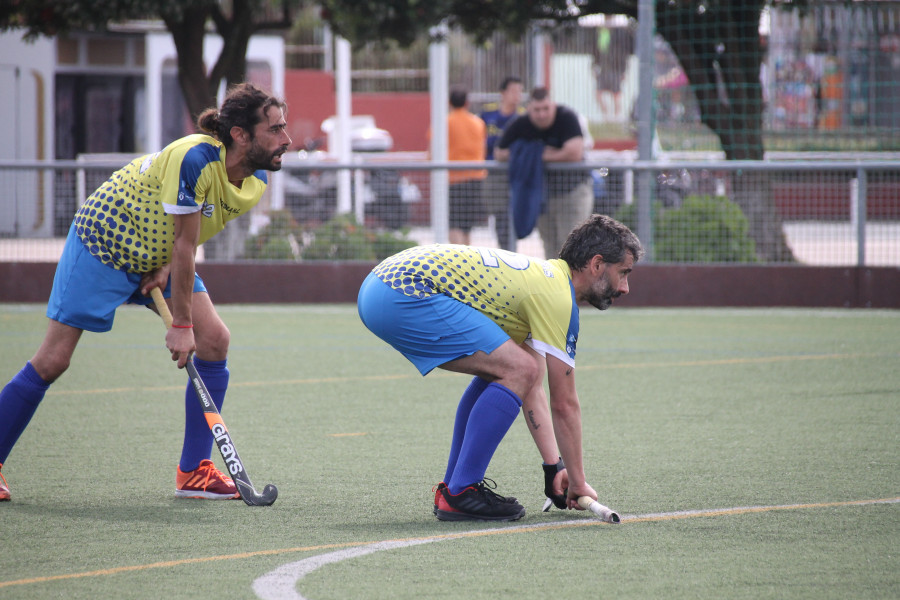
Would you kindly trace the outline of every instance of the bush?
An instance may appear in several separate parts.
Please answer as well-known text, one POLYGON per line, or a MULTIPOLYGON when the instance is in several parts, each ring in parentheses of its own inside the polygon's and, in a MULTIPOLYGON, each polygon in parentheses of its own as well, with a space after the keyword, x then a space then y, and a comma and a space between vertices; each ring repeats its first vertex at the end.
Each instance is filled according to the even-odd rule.
POLYGON ((310 242, 301 249, 300 254, 303 259, 344 260, 382 260, 396 253, 416 245, 416 242, 407 238, 401 233, 375 231, 357 223, 354 215, 344 214, 337 217, 310 232, 310 242))
MULTIPOLYGON (((614 215, 616 219, 630 228, 633 232, 637 233, 637 203, 626 204, 622 203, 614 215)), ((662 207, 660 202, 654 202, 651 211, 651 218, 655 230, 658 223, 658 215, 662 207)))
POLYGON ((284 260, 297 260, 299 252, 299 241, 302 237, 302 229, 292 217, 288 211, 272 211, 269 215, 269 224, 256 235, 249 237, 245 243, 244 258, 253 259, 284 260))
MULTIPOLYGON (((749 223, 740 208, 725 197, 703 196, 688 196, 678 209, 664 209, 656 202, 651 213, 654 235, 654 260, 661 262, 756 262, 755 242, 749 235, 749 223)), ((617 214, 617 218, 634 230, 636 226, 636 205, 624 205, 617 214)))
POLYGON ((269 214, 270 222, 257 235, 249 237, 245 245, 245 258, 263 260, 381 260, 410 247, 415 246, 416 242, 399 233, 375 231, 358 224, 352 215, 340 215, 316 228, 306 231, 294 220, 288 211, 274 211, 269 214))

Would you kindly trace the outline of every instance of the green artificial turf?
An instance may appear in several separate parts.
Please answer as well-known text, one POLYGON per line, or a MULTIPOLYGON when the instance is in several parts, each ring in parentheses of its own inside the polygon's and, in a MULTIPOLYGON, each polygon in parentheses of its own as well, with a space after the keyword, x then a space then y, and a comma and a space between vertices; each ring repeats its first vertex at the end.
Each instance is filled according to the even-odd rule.
MULTIPOLYGON (((14 498, 0 507, 0 598, 254 598, 253 581, 287 563, 393 540, 398 546, 314 568, 294 589, 308 599, 417 598, 895 598, 900 596, 900 504, 900 312, 861 310, 583 309, 576 374, 583 415, 586 472, 601 501, 623 515, 621 525, 600 524, 586 512, 540 511, 543 501, 540 459, 522 420, 509 432, 488 470, 502 493, 518 497, 528 510, 524 520, 507 524, 438 522, 431 513, 434 486, 443 475, 455 406, 468 378, 439 371, 423 379, 406 360, 363 328, 353 306, 219 306, 233 336, 230 355, 231 384, 223 415, 257 489, 274 482, 281 492, 273 507, 247 507, 241 501, 209 502, 173 499, 174 473, 181 447, 185 375, 170 362, 159 318, 136 306, 120 309, 112 333, 84 335, 69 371, 53 386, 3 469, 14 498)), ((46 325, 43 306, 0 305, 0 384, 10 379, 38 347, 46 325)))

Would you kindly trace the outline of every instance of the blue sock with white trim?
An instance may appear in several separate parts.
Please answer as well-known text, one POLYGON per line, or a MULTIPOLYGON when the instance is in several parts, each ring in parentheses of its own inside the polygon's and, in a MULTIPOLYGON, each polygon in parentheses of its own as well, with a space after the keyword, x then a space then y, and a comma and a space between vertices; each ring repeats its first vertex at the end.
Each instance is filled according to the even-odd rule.
POLYGON ((482 393, 471 410, 457 461, 452 475, 446 483, 451 494, 456 495, 468 486, 483 480, 488 466, 499 444, 519 414, 522 403, 516 394, 504 386, 495 382, 489 384, 482 393))
POLYGON ((0 464, 4 463, 12 449, 32 418, 50 385, 41 378, 31 364, 27 363, 0 392, 0 464))
MULTIPOLYGON (((180 469, 184 472, 192 471, 196 469, 201 461, 211 457, 212 445, 214 440, 193 386, 189 380, 185 396, 185 430, 183 447, 179 465, 180 469)), ((217 361, 207 361, 194 357, 194 364, 198 373, 206 386, 218 410, 222 409, 229 380, 229 372, 227 368, 227 360, 217 361)))

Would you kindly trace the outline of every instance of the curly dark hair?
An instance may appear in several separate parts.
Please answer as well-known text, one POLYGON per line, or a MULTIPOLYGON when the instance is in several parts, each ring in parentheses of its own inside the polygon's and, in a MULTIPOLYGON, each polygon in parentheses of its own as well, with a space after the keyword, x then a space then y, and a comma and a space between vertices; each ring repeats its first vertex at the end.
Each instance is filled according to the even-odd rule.
POLYGON ((250 134, 252 139, 254 127, 259 123, 270 108, 277 107, 286 110, 285 102, 274 97, 250 83, 242 83, 233 86, 229 89, 220 109, 207 108, 197 117, 197 124, 200 129, 214 136, 228 148, 232 145, 233 139, 230 133, 232 127, 240 127, 250 134))
POLYGON ((605 263, 614 264, 624 261, 626 252, 631 253, 636 263, 643 255, 643 249, 636 235, 625 225, 608 216, 600 214, 594 214, 571 232, 560 250, 559 258, 564 260, 574 272, 583 269, 595 255, 601 255, 605 263))

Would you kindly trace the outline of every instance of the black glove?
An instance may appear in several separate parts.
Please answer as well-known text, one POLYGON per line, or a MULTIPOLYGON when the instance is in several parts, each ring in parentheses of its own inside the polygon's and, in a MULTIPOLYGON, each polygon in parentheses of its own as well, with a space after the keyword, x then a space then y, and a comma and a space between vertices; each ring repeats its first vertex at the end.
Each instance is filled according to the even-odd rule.
MULTIPOLYGON (((549 465, 545 463, 542 464, 544 474, 545 486, 544 490, 545 494, 553 503, 559 509, 567 509, 567 490, 564 490, 563 495, 554 494, 553 489, 553 482, 558 472, 566 468, 562 458, 557 463, 549 465)), ((549 505, 545 510, 549 510, 549 505)))

